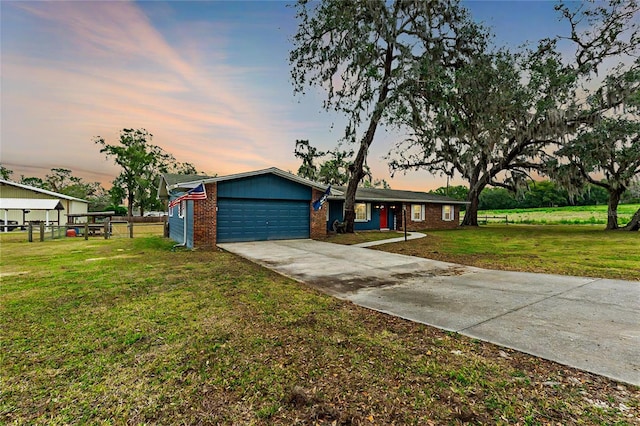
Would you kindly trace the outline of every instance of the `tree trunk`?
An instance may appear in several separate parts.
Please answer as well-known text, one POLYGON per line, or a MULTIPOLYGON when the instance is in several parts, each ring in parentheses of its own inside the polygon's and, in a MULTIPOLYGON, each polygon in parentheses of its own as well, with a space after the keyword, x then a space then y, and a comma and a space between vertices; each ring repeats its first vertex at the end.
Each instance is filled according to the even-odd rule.
POLYGON ((619 228, 617 218, 617 211, 618 205, 620 201, 621 195, 621 191, 612 188, 609 192, 608 209, 607 221, 606 230, 615 230, 619 228))
POLYGON ((133 204, 134 198, 132 193, 131 192, 128 196, 127 201, 128 199, 128 217, 132 217, 133 215, 133 204))
POLYGON ((372 142, 379 119, 375 119, 376 114, 374 113, 367 132, 361 142, 359 150, 351 169, 351 174, 345 196, 345 212, 344 221, 346 222, 345 233, 354 233, 355 211, 355 202, 356 192, 359 184, 364 175, 363 168, 369 147, 372 142))
POLYGON ((345 233, 354 233, 356 191, 360 182, 364 176, 363 167, 367 156, 368 150, 374 138, 378 123, 381 120, 389 90, 389 79, 391 75, 391 67, 393 60, 393 46, 388 44, 385 59, 385 73, 379 95, 367 130, 362 140, 355 160, 350 169, 351 173, 345 197, 345 210, 344 221, 346 222, 345 233))
POLYGON ((470 189, 467 199, 470 203, 466 208, 465 215, 461 226, 478 226, 478 219, 477 219, 479 203, 479 193, 482 192, 475 189, 470 189))
POLYGON ((640 231, 640 209, 638 209, 634 214, 631 220, 627 225, 620 229, 627 231, 640 231))

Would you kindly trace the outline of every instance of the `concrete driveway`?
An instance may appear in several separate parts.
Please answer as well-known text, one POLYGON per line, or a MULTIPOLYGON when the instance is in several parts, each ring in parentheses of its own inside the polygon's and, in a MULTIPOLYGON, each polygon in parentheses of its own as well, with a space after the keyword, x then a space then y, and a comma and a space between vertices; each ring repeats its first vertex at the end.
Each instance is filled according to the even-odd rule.
POLYGON ((635 385, 640 385, 640 282, 488 270, 356 247, 306 240, 275 241, 219 244, 220 248, 241 256, 327 293, 365 307, 493 343, 635 385))

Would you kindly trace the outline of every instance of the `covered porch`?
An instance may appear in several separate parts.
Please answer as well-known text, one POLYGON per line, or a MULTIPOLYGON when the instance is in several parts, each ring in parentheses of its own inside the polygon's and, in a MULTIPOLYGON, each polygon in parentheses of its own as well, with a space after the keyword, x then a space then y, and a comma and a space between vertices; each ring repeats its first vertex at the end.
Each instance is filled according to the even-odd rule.
POLYGON ((9 211, 22 211, 22 222, 20 225, 23 229, 31 222, 44 223, 47 227, 53 224, 60 224, 60 212, 65 209, 60 199, 40 199, 18 198, 0 198, 0 210, 4 210, 3 219, 3 225, 0 230, 3 232, 9 232, 9 211), (45 211, 45 216, 44 221, 40 219, 31 221, 27 220, 27 215, 32 211, 45 211), (49 214, 55 212, 53 218, 49 214))

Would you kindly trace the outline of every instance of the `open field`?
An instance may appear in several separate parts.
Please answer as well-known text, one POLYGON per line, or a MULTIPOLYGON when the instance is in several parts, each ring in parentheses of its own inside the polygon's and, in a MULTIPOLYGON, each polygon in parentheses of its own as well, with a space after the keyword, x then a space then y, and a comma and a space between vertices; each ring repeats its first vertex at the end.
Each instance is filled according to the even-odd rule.
POLYGON ((601 226, 593 226, 559 225, 555 226, 537 225, 488 225, 475 228, 459 228, 454 230, 424 231, 429 236, 421 239, 373 247, 381 250, 492 269, 496 269, 634 280, 640 280, 640 232, 620 232, 604 231, 601 226))
POLYGON ((10 235, 0 235, 0 269, 2 276, 0 299, 0 363, 0 424, 427 424, 640 424, 640 389, 499 347, 378 313, 332 298, 227 253, 216 251, 171 251, 172 241, 156 237, 125 239, 63 239, 34 244, 12 239, 10 235))
MULTIPOLYGON (((479 211, 478 215, 479 219, 483 216, 508 216, 509 223, 534 224, 597 224, 606 225, 607 221, 607 205, 600 205, 598 206, 576 206, 527 209, 489 210, 485 210, 479 211)), ((618 223, 623 226, 630 221, 634 213, 640 208, 640 204, 621 204, 618 209, 618 223)), ((490 219, 490 222, 494 222, 498 219, 490 219)))

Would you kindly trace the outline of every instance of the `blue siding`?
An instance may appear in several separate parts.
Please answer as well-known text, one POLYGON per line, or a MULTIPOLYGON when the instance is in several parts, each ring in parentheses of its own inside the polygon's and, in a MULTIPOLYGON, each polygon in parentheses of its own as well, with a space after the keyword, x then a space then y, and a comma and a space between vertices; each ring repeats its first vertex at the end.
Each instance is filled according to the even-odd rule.
MULTIPOLYGON (((184 212, 185 218, 178 217, 178 206, 173 207, 173 216, 168 217, 169 223, 169 234, 170 238, 180 244, 184 243, 184 226, 185 220, 187 227, 187 242, 186 246, 189 248, 193 248, 193 201, 186 201, 186 211, 184 212)), ((178 194, 170 198, 173 199, 182 194, 178 194)))
POLYGON ((309 201, 289 200, 266 200, 219 198, 218 203, 218 215, 217 242, 257 241, 286 239, 309 238, 310 234, 310 211, 309 201))
MULTIPOLYGON (((310 205, 312 193, 311 187, 271 174, 268 174, 218 182, 217 187, 217 242, 253 241, 279 239, 310 238, 310 205)), ((170 237, 178 243, 183 243, 183 235, 185 220, 187 229, 186 247, 193 248, 193 201, 187 201, 185 219, 178 217, 178 208, 174 206, 173 215, 169 219, 170 237)), ((169 198, 173 199, 183 193, 173 192, 169 198)))
MULTIPOLYGON (((380 211, 374 208, 375 203, 371 203, 371 220, 364 222, 354 222, 354 230, 358 231, 373 230, 380 230, 380 211)), ((342 221, 344 220, 343 208, 344 202, 342 201, 329 201, 329 219, 327 223, 327 229, 332 231, 332 225, 335 220, 342 221)))
POLYGON ((343 214, 343 201, 328 201, 322 208, 326 208, 328 203, 329 213, 329 219, 327 223, 327 229, 332 230, 333 221, 337 220, 341 222, 344 219, 343 214))
POLYGON ((311 201, 312 188, 280 177, 272 174, 262 175, 227 181, 218 182, 218 198, 270 199, 311 201))
POLYGON ((310 238, 310 206, 312 191, 311 187, 271 174, 267 174, 238 179, 218 182, 217 242, 257 241, 264 240, 310 238))
POLYGON ((380 219, 379 210, 374 208, 375 203, 371 203, 371 220, 364 222, 360 222, 356 221, 354 224, 354 230, 358 231, 363 230, 361 231, 372 230, 380 230, 380 219))

